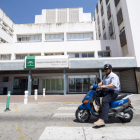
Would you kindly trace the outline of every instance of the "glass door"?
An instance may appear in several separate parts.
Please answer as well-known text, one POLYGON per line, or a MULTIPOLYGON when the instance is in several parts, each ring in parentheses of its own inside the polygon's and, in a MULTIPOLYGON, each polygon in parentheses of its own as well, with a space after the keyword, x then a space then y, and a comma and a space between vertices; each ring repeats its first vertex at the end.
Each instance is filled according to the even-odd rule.
POLYGON ((89 90, 89 86, 90 82, 89 84, 90 79, 88 78, 83 78, 83 92, 88 92, 89 90))
POLYGON ((75 78, 69 78, 69 92, 75 92, 75 78))
POLYGON ((82 78, 77 78, 75 79, 76 81, 76 92, 82 92, 82 78))
POLYGON ((79 76, 70 76, 68 77, 69 81, 69 92, 76 92, 74 93, 78 92, 76 93, 82 92, 80 93, 84 92, 84 93, 89 91, 89 89, 91 85, 96 83, 96 75, 83 75, 79 76))

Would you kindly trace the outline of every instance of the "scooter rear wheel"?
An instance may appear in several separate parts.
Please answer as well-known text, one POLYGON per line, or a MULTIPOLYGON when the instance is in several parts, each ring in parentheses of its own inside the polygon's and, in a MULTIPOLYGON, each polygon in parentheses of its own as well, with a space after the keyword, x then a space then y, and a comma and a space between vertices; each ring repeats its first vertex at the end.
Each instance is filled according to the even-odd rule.
POLYGON ((75 115, 78 121, 83 123, 87 122, 90 118, 91 115, 89 110, 87 110, 77 109, 75 115))

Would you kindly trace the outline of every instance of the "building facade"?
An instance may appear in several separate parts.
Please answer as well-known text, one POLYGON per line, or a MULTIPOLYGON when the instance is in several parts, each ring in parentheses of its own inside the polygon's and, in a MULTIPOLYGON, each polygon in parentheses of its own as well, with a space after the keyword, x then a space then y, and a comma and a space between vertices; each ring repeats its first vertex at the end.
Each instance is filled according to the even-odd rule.
POLYGON ((130 20, 126 15, 129 16, 134 14, 128 12, 129 6, 127 5, 131 5, 131 1, 127 0, 114 1, 108 0, 99 0, 95 12, 93 20, 91 18, 91 13, 83 13, 83 8, 52 9, 42 9, 42 15, 35 15, 35 24, 14 24, 1 9, 0 12, 0 36, 1 40, 0 47, 0 94, 7 94, 7 91, 11 91, 12 95, 19 95, 24 94, 25 89, 29 91, 29 95, 34 93, 34 89, 38 89, 38 93, 41 95, 44 87, 47 94, 74 94, 87 93, 91 84, 97 83, 97 78, 102 79, 105 73, 102 71, 104 64, 108 63, 112 64, 114 72, 119 76, 121 83, 121 92, 128 92, 139 93, 139 63, 138 56, 136 53, 138 44, 134 45, 135 30, 133 35, 130 20))

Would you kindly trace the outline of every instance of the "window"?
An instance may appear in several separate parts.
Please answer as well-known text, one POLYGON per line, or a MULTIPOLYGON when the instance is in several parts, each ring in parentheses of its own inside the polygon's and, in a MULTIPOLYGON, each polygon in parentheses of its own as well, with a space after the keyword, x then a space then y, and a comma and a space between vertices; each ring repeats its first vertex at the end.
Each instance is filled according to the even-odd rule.
POLYGON ((13 30, 12 29, 8 29, 11 30, 9 31, 13 33, 13 30))
POLYGON ((82 57, 94 57, 94 53, 82 53, 82 57))
POLYGON ((113 34, 113 27, 112 22, 110 22, 109 27, 110 36, 114 35, 113 34))
POLYGON ((88 40, 92 40, 93 38, 93 33, 68 33, 67 36, 67 40, 83 40, 87 39, 88 40))
POLYGON ((99 16, 98 16, 97 20, 98 24, 100 23, 99 16))
POLYGON ((42 36, 40 35, 25 35, 23 36, 18 36, 17 39, 18 42, 27 42, 40 41, 42 40, 42 36))
POLYGON ((108 50, 109 52, 110 48, 109 46, 108 46, 106 46, 106 50, 108 50))
POLYGON ((68 53, 70 59, 71 58, 79 58, 84 57, 82 58, 87 57, 94 57, 94 52, 85 52, 81 53, 68 53))
POLYGON ((64 53, 47 53, 49 54, 45 54, 45 56, 49 56, 56 55, 64 55, 64 53))
POLYGON ((104 13, 103 4, 101 6, 101 15, 102 17, 104 13))
POLYGON ((3 82, 8 82, 9 81, 9 77, 3 77, 3 82))
POLYGON ((109 0, 106 0, 106 6, 108 4, 109 0))
POLYGON ((18 54, 17 56, 16 54, 16 59, 25 59, 26 56, 28 56, 28 54, 18 54))
POLYGON ((68 53, 70 59, 71 58, 79 58, 79 53, 68 53))
POLYGON ((0 59, 3 60, 11 60, 11 55, 1 55, 0 59))
POLYGON ((98 12, 98 4, 97 2, 96 9, 97 14, 98 12))
POLYGON ((106 34, 105 32, 103 36, 104 40, 108 39, 106 38, 106 34))
POLYGON ((115 4, 115 6, 117 6, 120 0, 114 0, 115 4))
POLYGON ((102 3, 102 0, 100 0, 100 3, 102 3))
POLYGON ((103 18, 102 25, 103 31, 105 28, 105 20, 103 18))
POLYGON ((2 24, 6 27, 8 26, 4 23, 2 24))
POLYGON ((2 28, 6 33, 6 29, 2 27, 2 28))
POLYGON ((64 40, 64 34, 46 34, 45 36, 45 40, 48 41, 60 41, 64 40))
POLYGON ((118 24, 119 26, 121 24, 123 20, 122 9, 120 9, 117 14, 117 18, 118 24))
POLYGON ((96 20, 95 13, 94 14, 94 22, 96 20))
POLYGON ((120 39, 121 47, 122 47, 127 44, 126 36, 125 31, 124 29, 120 35, 120 39))
POLYGON ((0 38, 0 43, 9 43, 4 40, 5 39, 0 38))
POLYGON ((41 56, 41 54, 30 54, 30 56, 41 56))
POLYGON ((99 38, 101 36, 100 25, 98 28, 99 38))
POLYGON ((109 4, 107 10, 108 20, 109 20, 111 16, 111 11, 110 6, 109 4))
POLYGON ((110 52, 106 51, 107 52, 98 52, 98 57, 110 57, 110 52))

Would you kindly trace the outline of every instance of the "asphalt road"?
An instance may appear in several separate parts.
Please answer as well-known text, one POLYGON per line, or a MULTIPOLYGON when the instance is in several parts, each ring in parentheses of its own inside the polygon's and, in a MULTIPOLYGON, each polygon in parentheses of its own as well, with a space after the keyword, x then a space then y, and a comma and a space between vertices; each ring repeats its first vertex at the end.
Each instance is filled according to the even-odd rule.
POLYGON ((80 104, 80 102, 46 102, 28 103, 26 106, 22 103, 11 103, 10 106, 11 111, 7 112, 3 112, 6 106, 6 103, 0 103, 0 140, 56 140, 68 140, 66 139, 73 140, 81 140, 112 139, 140 139, 140 97, 139 95, 131 96, 132 104, 135 108, 133 120, 129 123, 123 123, 118 119, 111 118, 107 123, 106 121, 106 126, 98 129, 94 127, 93 122, 99 119, 92 116, 89 122, 85 123, 79 123, 75 118, 75 112, 77 108, 80 104))

